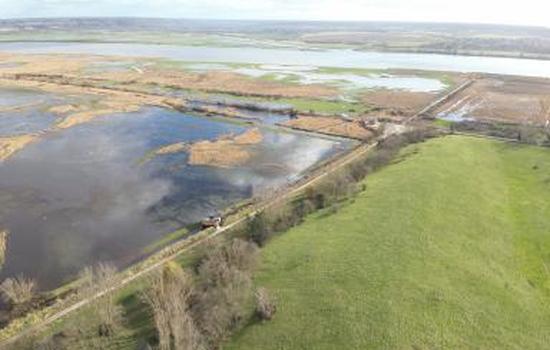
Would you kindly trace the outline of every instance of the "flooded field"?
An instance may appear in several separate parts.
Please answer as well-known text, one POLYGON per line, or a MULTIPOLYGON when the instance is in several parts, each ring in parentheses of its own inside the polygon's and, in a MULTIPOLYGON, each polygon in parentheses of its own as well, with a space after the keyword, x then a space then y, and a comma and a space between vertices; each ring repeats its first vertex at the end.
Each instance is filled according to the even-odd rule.
MULTIPOLYGON (((0 164, 0 224, 10 232, 6 259, 1 278, 21 274, 37 278, 41 289, 51 288, 72 277, 84 266, 99 261, 114 261, 120 265, 129 263, 140 257, 146 248, 171 232, 216 212, 237 201, 296 180, 306 170, 321 160, 345 150, 351 143, 300 134, 277 132, 259 128, 257 140, 242 147, 247 156, 238 166, 190 165, 188 151, 151 155, 155 150, 176 143, 192 144, 240 135, 252 129, 247 126, 210 118, 189 115, 160 108, 145 107, 137 112, 109 115, 70 128, 49 133, 0 164)), ((52 116, 29 106, 25 132, 42 130, 48 126, 52 116)), ((0 91, 0 101, 12 101, 10 94, 14 95, 20 106, 29 100, 40 101, 30 92, 0 91)), ((16 133, 10 122, 0 123, 0 134, 16 133)))
POLYGON ((50 94, 37 91, 9 89, 3 89, 0 93, 0 137, 18 135, 37 132, 45 129, 54 123, 56 118, 55 114, 44 110, 49 103, 56 99, 55 95, 50 94))
POLYGON ((507 77, 501 76, 477 80, 474 84, 458 94, 456 98, 442 105, 436 112, 435 116, 441 119, 456 122, 477 120, 482 121, 517 123, 548 126, 550 122, 550 79, 515 77, 507 77))
POLYGON ((374 88, 378 88, 402 90, 417 92, 438 92, 446 87, 440 80, 417 77, 396 76, 385 74, 374 74, 364 75, 348 73, 325 73, 317 72, 315 68, 311 67, 287 66, 261 66, 257 68, 241 68, 234 70, 234 72, 257 78, 266 77, 281 81, 288 80, 307 85, 312 84, 327 84, 340 87, 346 90, 352 90, 374 88))
POLYGON ((347 49, 313 50, 245 48, 205 47, 135 44, 26 42, 24 43, 0 43, 0 51, 27 53, 66 53, 145 57, 159 57, 185 61, 213 63, 225 62, 232 63, 240 63, 244 62, 258 64, 320 66, 355 68, 388 69, 394 68, 462 72, 476 72, 511 75, 517 75, 537 77, 550 77, 550 66, 547 61, 527 59, 466 56, 456 56, 433 54, 390 53, 364 52, 347 49))
MULTIPOLYGON (((100 261, 114 261, 120 266, 136 261, 171 233, 242 200, 286 185, 298 179, 312 166, 351 147, 352 141, 291 131, 283 127, 366 140, 373 138, 376 130, 365 127, 360 118, 379 117, 397 121, 413 114, 466 78, 464 74, 410 71, 405 69, 419 69, 550 76, 547 62, 509 59, 406 54, 370 53, 346 50, 305 51, 282 49, 183 47, 162 45, 55 43, 1 43, 0 52, 87 54, 94 55, 5 55, 8 66, 0 67, 10 85, 28 88, 5 87, 0 90, 0 174, 0 231, 9 230, 6 260, 0 278, 21 274, 37 279, 42 290, 52 288, 73 277, 84 266, 100 261), (183 110, 201 111, 206 117, 177 112, 167 107, 183 110)), ((495 119, 526 118, 546 122, 535 110, 549 86, 545 79, 534 85, 531 77, 524 81, 510 77, 505 81, 481 79, 438 110, 438 117, 455 122, 492 113, 495 119), (512 97, 519 90, 526 92, 519 105, 512 97), (511 103, 522 106, 522 115, 512 108, 511 103)))

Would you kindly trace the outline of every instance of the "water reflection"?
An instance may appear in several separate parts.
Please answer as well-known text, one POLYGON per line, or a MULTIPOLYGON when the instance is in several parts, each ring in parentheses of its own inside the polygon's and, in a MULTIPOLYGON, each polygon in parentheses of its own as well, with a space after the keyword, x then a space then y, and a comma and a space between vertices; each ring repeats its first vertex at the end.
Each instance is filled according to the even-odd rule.
POLYGON ((205 118, 186 115, 157 108, 148 108, 136 113, 114 115, 66 130, 48 135, 41 141, 28 147, 0 165, 0 224, 11 232, 6 262, 0 278, 21 273, 38 278, 41 288, 54 287, 86 265, 97 261, 111 260, 124 265, 139 256, 145 247, 169 232, 263 189, 281 185, 296 178, 303 171, 321 159, 342 150, 340 142, 295 134, 278 133, 264 130, 264 142, 253 146, 255 157, 241 167, 228 169, 187 165, 187 154, 183 153, 157 157, 143 165, 139 161, 152 150, 171 143, 215 139, 224 134, 244 132, 246 127, 205 118))

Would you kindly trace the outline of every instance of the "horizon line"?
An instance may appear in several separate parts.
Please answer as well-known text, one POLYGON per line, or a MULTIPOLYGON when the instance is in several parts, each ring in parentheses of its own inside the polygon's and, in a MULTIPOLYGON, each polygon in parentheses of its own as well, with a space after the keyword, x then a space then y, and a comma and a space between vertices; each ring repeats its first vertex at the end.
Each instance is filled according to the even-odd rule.
POLYGON ((139 19, 162 20, 181 20, 222 22, 220 21, 233 22, 283 22, 334 23, 375 23, 416 24, 457 25, 499 26, 533 28, 550 29, 550 26, 537 25, 519 24, 484 22, 467 22, 445 21, 433 21, 411 20, 406 21, 398 20, 377 20, 337 19, 333 20, 327 19, 264 19, 242 18, 213 18, 191 17, 168 17, 160 16, 156 17, 140 16, 107 16, 52 16, 42 17, 38 16, 34 17, 0 17, 0 21, 50 20, 73 19, 139 19))

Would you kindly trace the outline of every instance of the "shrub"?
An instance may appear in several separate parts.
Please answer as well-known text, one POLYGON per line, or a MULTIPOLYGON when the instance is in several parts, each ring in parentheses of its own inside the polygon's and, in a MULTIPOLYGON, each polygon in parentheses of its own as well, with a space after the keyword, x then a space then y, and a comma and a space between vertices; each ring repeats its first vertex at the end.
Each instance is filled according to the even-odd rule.
POLYGON ((265 212, 261 212, 261 213, 253 217, 249 222, 246 230, 247 232, 248 239, 255 243, 261 247, 266 243, 272 233, 272 229, 265 212))
POLYGON ((16 305, 25 303, 31 300, 33 297, 36 285, 35 280, 21 276, 13 278, 7 278, 0 286, 0 290, 2 294, 5 301, 16 305))
POLYGON ((262 288, 257 289, 255 294, 256 304, 256 316, 262 321, 271 320, 276 312, 276 307, 267 290, 268 289, 262 288))

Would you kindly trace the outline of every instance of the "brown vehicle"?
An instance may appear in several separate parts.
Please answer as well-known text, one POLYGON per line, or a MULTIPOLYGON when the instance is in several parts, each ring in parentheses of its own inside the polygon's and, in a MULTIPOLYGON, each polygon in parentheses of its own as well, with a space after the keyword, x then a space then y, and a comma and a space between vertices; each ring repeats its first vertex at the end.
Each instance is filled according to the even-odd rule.
POLYGON ((213 227, 217 229, 220 228, 223 223, 223 220, 221 216, 210 216, 206 219, 201 220, 201 229, 207 229, 213 227))

